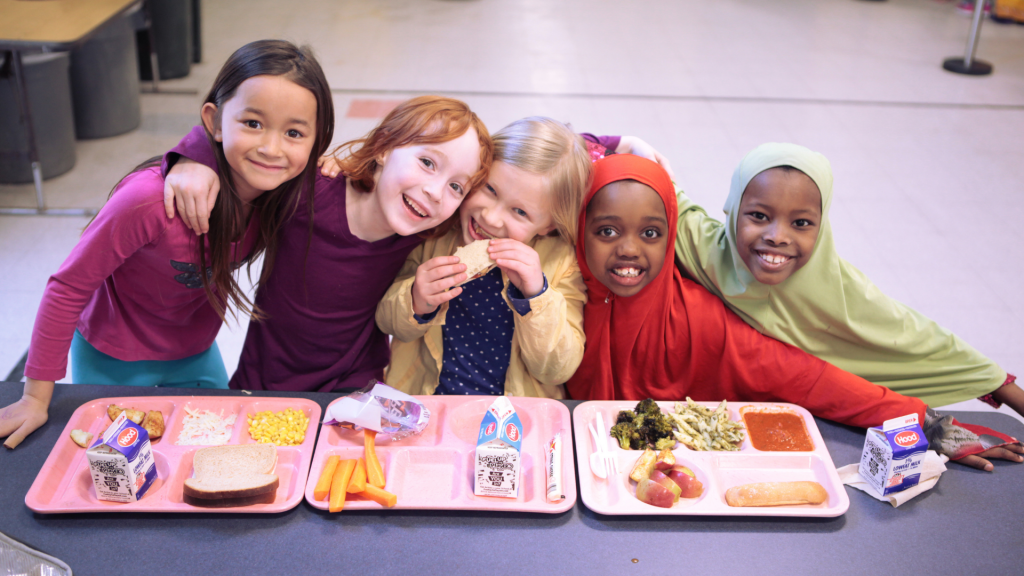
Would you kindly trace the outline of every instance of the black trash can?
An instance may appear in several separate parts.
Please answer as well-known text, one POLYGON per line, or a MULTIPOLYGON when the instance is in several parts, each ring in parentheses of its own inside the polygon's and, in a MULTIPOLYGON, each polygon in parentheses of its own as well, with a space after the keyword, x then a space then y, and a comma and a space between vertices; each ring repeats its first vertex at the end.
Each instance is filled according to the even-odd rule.
POLYGON ((71 84, 74 109, 76 135, 78 139, 104 138, 125 133, 137 128, 141 124, 138 66, 135 44, 135 33, 131 15, 112 20, 86 42, 71 52, 71 84))
MULTIPOLYGON (((160 79, 169 79, 185 77, 189 74, 193 58, 193 31, 192 0, 147 0, 155 39, 160 79)), ((137 36, 139 70, 140 78, 145 81, 152 80, 152 72, 149 43, 149 33, 145 30, 139 30, 137 36)))
MULTIPOLYGON (((26 85, 40 160, 44 180, 68 172, 74 165, 76 159, 73 115, 69 74, 69 55, 65 52, 23 55, 26 85)), ((21 117, 17 83, 12 73, 0 75, 0 183, 31 183, 33 179, 29 157, 29 145, 27 127, 21 117)), ((0 52, 0 70, 12 70, 11 66, 0 52)))

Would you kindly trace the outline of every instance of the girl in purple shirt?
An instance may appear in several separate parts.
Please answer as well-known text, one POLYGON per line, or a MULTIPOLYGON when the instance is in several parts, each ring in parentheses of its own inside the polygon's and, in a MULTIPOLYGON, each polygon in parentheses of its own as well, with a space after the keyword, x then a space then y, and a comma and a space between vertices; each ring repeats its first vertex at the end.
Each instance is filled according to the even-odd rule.
POLYGON ((257 319, 266 313, 240 290, 233 276, 234 270, 255 255, 266 254, 262 282, 267 278, 278 253, 277 231, 296 208, 299 191, 314 179, 317 158, 326 150, 334 133, 333 103, 325 76, 310 50, 281 41, 257 41, 240 48, 225 62, 201 110, 204 133, 220 171, 221 193, 212 211, 210 234, 196 238, 181 219, 167 220, 162 213, 163 182, 158 157, 140 165, 120 182, 58 272, 49 279, 37 316, 25 370, 26 382, 22 399, 0 411, 0 437, 8 436, 5 446, 13 448, 45 422, 54 382, 65 376, 68 350, 75 340, 74 382, 97 384, 225 386, 227 378, 214 341, 229 305, 257 319))

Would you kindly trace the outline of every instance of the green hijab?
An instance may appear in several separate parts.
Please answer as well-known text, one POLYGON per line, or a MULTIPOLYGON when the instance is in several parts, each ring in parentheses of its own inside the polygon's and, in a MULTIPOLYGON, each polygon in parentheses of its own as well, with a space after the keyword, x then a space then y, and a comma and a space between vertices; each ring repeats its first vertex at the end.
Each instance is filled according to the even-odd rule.
POLYGON ((676 253, 683 271, 718 296, 745 321, 763 333, 793 345, 847 371, 906 395, 917 397, 934 407, 976 398, 997 389, 1006 379, 1006 372, 955 335, 919 313, 882 293, 864 274, 837 254, 828 216, 832 198, 832 171, 826 157, 795 144, 766 143, 756 148, 745 157, 735 171, 725 209, 727 216, 725 224, 715 221, 680 192, 676 253), (736 226, 741 198, 750 180, 766 169, 789 165, 806 173, 816 184, 822 197, 822 218, 815 247, 806 265, 778 285, 770 286, 756 281, 737 252, 736 226))

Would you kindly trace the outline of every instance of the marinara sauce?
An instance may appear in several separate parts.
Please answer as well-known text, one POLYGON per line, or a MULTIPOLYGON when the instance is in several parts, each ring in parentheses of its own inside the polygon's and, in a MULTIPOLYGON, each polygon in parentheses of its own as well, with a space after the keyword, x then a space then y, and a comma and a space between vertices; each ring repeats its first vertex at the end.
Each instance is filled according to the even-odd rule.
POLYGON ((802 418, 795 413, 785 412, 746 411, 743 416, 751 443, 755 449, 763 451, 813 451, 814 447, 802 418))

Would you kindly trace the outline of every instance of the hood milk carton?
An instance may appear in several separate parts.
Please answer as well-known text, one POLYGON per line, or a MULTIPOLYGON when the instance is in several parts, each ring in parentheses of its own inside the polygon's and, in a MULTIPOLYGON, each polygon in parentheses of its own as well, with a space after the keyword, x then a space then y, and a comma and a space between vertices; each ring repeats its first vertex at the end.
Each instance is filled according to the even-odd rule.
POLYGON ((134 502, 142 498, 158 477, 147 430, 127 419, 126 412, 122 412, 95 443, 86 452, 98 499, 119 502, 134 502))
POLYGON ((493 496, 517 498, 520 480, 521 460, 520 456, 523 430, 521 422, 511 402, 505 396, 500 396, 493 403, 483 417, 480 428, 476 450, 474 484, 474 493, 478 496, 493 496))
POLYGON ((886 495, 908 489, 918 484, 926 452, 929 444, 915 414, 885 421, 881 428, 875 427, 868 429, 859 469, 861 475, 879 494, 886 495))

